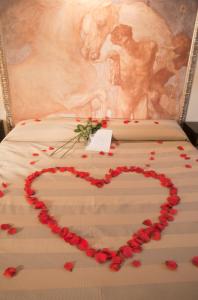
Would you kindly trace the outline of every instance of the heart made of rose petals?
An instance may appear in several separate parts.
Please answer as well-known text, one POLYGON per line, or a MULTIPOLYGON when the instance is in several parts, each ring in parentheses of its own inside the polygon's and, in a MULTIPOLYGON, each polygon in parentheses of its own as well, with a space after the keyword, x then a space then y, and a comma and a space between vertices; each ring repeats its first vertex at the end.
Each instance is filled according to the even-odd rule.
POLYGON ((40 210, 38 217, 39 221, 49 227, 54 234, 56 234, 67 243, 78 248, 80 250, 85 252, 87 256, 94 258, 97 262, 102 263, 107 261, 111 261, 110 268, 115 271, 118 271, 125 259, 132 257, 134 253, 138 253, 142 251, 142 247, 144 243, 147 243, 152 240, 160 240, 162 231, 168 226, 169 222, 175 220, 173 215, 177 212, 173 207, 179 203, 180 199, 177 188, 173 183, 172 180, 163 174, 159 174, 153 170, 144 170, 143 168, 135 166, 118 166, 117 168, 109 170, 107 174, 101 179, 94 178, 87 172, 77 170, 73 167, 58 167, 42 169, 31 174, 25 179, 25 196, 28 203, 38 210, 40 210), (92 185, 94 185, 98 188, 102 188, 105 184, 110 184, 113 178, 123 173, 137 173, 149 178, 149 177, 159 181, 161 186, 168 189, 168 196, 165 201, 160 207, 160 212, 157 223, 149 219, 143 220, 144 227, 140 227, 128 240, 125 245, 121 245, 119 249, 115 250, 112 250, 108 248, 98 249, 91 247, 88 241, 74 232, 71 232, 68 227, 61 227, 55 217, 50 215, 49 210, 45 203, 38 198, 35 191, 32 187, 33 181, 43 174, 50 173, 54 173, 61 172, 61 173, 68 172, 79 178, 83 179, 92 185))

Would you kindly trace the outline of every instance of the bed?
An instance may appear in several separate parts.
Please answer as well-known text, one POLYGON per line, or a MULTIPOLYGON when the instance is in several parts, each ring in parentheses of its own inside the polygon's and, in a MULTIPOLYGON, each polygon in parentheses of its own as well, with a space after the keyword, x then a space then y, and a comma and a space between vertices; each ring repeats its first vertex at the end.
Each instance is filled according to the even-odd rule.
MULTIPOLYGON (((74 150, 63 158, 50 154, 65 141, 65 131, 70 132, 71 136, 78 121, 61 117, 22 121, 9 133, 0 146, 0 184, 3 195, 0 199, 0 224, 10 224, 16 231, 9 234, 8 230, 0 230, 0 299, 7 300, 84 299, 88 300, 131 299, 168 299, 195 300, 198 296, 198 267, 191 262, 198 254, 198 151, 190 143, 176 121, 154 121, 150 120, 126 122, 119 120, 109 122, 108 127, 113 129, 115 139, 112 143, 110 153, 86 152, 82 143, 77 144, 74 150), (148 228, 157 221, 159 215, 163 216, 162 207, 168 197, 167 181, 171 180, 174 188, 178 189, 178 195, 181 199, 169 214, 168 226, 163 231, 159 230, 148 240, 142 235, 142 241, 133 253, 127 248, 121 250, 124 261, 118 271, 116 267, 109 268, 112 262, 109 258, 104 262, 102 256, 95 259, 80 249, 78 242, 65 242, 56 230, 39 221, 38 216, 43 208, 36 209, 27 199, 27 177, 42 170, 46 171, 35 178, 31 188, 36 191, 36 195, 46 206, 61 228, 66 227, 80 238, 88 240, 89 247, 100 250, 106 248, 103 252, 109 255, 109 249, 118 250, 123 245, 128 246, 127 242, 139 230, 148 228), (17 274, 11 278, 1 275, 7 267, 17 267, 17 274), (104 179, 106 174, 112 173, 112 177, 105 177, 111 180, 102 186, 94 179, 104 179), (73 271, 63 268, 66 262, 72 263, 73 271), (93 180, 84 180, 86 171, 93 180), (123 168, 118 175, 115 171, 117 167, 123 168), (127 167, 135 168, 131 173, 127 167), (157 175, 163 181, 156 180, 157 175), (71 171, 71 167, 75 168, 76 172, 71 171)), ((33 196, 30 191, 29 196, 33 196)))

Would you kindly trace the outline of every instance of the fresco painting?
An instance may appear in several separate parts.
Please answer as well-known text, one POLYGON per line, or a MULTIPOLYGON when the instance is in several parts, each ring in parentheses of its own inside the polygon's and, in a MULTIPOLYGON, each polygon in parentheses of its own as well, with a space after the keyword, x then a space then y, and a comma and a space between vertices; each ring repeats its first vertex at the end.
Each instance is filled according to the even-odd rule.
POLYGON ((67 116, 124 118, 139 119, 179 119, 183 98, 183 89, 198 2, 194 0, 163 0, 159 1, 149 0, 71 0, 1 0, 0 7, 4 45, 8 70, 11 99, 11 106, 14 122, 31 118, 38 118, 54 114, 63 113, 67 116))

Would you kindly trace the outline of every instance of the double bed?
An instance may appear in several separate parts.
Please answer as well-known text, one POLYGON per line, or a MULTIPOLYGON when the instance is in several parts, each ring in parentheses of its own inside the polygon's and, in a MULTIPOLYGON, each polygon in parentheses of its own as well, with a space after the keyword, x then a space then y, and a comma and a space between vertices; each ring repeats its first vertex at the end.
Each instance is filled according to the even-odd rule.
POLYGON ((1 224, 9 224, 18 230, 14 235, 5 230, 0 231, 0 300, 21 299, 41 300, 50 299, 141 299, 198 299, 197 268, 191 260, 198 255, 198 205, 197 201, 198 191, 198 151, 190 143, 175 121, 152 121, 126 122, 122 120, 109 122, 108 127, 113 129, 116 140, 112 141, 111 154, 85 151, 84 143, 77 144, 72 152, 62 158, 52 152, 63 143, 65 133, 73 135, 73 130, 79 122, 62 117, 53 119, 29 120, 20 123, 11 131, 0 145, 0 185, 4 195, 0 199, 0 216, 1 224), (24 190, 28 175, 48 169, 34 180, 32 187, 40 201, 44 202, 50 213, 56 220, 61 228, 66 227, 72 232, 87 240, 91 248, 100 249, 106 248, 117 251, 121 245, 126 245, 134 233, 147 226, 142 224, 145 220, 158 221, 162 204, 166 202, 168 192, 166 186, 161 185, 159 181, 140 172, 125 172, 111 178, 111 182, 100 188, 65 170, 55 173, 49 171, 58 167, 74 167, 76 171, 89 172, 92 178, 103 179, 110 169, 133 166, 141 168, 144 172, 152 170, 171 180, 181 199, 180 203, 174 207, 167 227, 157 238, 153 237, 142 245, 142 251, 135 251, 131 257, 126 257, 119 271, 110 269, 111 259, 99 264, 94 258, 88 256, 75 245, 67 243, 39 221, 38 216, 42 208, 35 209, 27 200, 27 194, 24 190), (16 267, 17 273, 11 278, 2 275, 7 267, 16 267), (66 262, 72 262, 74 267, 71 273, 63 267, 66 262), (178 268, 170 270, 167 266, 167 261, 176 262, 178 268), (133 135, 138 133, 139 140, 133 135), (58 133, 51 134, 53 129, 58 133))

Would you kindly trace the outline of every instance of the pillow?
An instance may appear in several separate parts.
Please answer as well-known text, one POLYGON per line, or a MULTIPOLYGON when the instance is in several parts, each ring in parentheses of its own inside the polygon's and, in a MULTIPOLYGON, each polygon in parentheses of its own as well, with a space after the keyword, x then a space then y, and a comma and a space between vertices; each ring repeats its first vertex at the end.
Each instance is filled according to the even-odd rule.
POLYGON ((175 120, 157 120, 159 121, 151 120, 146 120, 132 121, 128 122, 125 120, 119 121, 113 120, 109 122, 109 126, 113 131, 113 137, 117 140, 121 140, 126 141, 135 140, 139 141, 142 140, 146 140, 150 141, 155 140, 188 140, 186 135, 179 125, 175 120))
MULTIPOLYGON (((113 138, 120 141, 147 140, 187 140, 186 135, 176 121, 172 120, 160 120, 156 121, 152 120, 143 120, 135 121, 133 120, 129 122, 127 120, 119 119, 112 119, 106 123, 108 128, 113 130, 113 138)), ((86 123, 87 119, 81 119, 79 123, 75 118, 62 118, 47 118, 40 120, 30 120, 23 122, 18 123, 14 129, 6 136, 5 140, 24 141, 39 141, 43 142, 48 141, 64 141, 71 138, 75 136, 74 130, 78 124, 86 123)))

